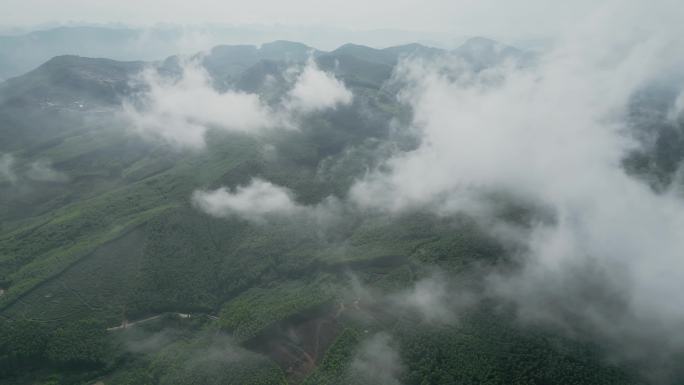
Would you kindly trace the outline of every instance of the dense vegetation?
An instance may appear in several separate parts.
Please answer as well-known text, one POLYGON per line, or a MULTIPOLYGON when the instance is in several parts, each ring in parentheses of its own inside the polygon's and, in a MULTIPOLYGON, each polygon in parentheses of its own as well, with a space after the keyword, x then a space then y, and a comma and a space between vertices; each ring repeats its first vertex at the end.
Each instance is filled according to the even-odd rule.
MULTIPOLYGON (((355 179, 396 151, 416 146, 410 132, 396 132, 411 113, 394 98, 391 71, 401 54, 437 55, 436 51, 415 44, 383 50, 348 45, 332 52, 314 52, 300 44, 278 42, 260 47, 218 47, 202 60, 219 87, 261 92, 260 85, 294 61, 302 62, 312 55, 322 68, 334 72, 355 94, 353 105, 308 116, 297 130, 253 136, 211 131, 203 151, 180 150, 133 136, 114 112, 130 90, 127 81, 143 64, 70 57, 55 58, 31 73, 0 84, 0 154, 12 153, 18 179, 0 181, 0 384, 91 384, 99 380, 108 385, 256 384, 364 384, 369 380, 354 372, 353 363, 362 343, 375 333, 385 332, 395 340, 402 364, 397 380, 404 384, 638 384, 638 373, 603 361, 601 352, 590 343, 580 344, 518 325, 509 310, 488 303, 469 308, 457 323, 436 326, 413 316, 392 313, 390 306, 365 304, 353 287, 361 286, 378 296, 401 292, 436 270, 477 288, 479 270, 507 264, 517 245, 504 245, 486 234, 477 222, 465 216, 447 217, 418 212, 389 215, 373 212, 349 212, 325 230, 314 221, 255 223, 238 218, 214 218, 194 208, 189 198, 196 188, 237 187, 257 176, 290 189, 300 204, 317 204, 330 196, 342 199, 355 179), (68 180, 35 180, 25 177, 33 162, 47 158, 68 180), (72 106, 75 100, 90 103, 86 112, 72 106)), ((639 171, 656 166, 662 184, 671 179, 672 163, 681 158, 681 151, 666 146, 652 155, 637 154, 626 162, 639 171)), ((508 197, 491 197, 501 205, 501 218, 524 225, 534 210, 508 197)), ((154 65, 173 73, 177 57, 154 65)), ((502 55, 520 55, 517 50, 506 50, 502 55)))

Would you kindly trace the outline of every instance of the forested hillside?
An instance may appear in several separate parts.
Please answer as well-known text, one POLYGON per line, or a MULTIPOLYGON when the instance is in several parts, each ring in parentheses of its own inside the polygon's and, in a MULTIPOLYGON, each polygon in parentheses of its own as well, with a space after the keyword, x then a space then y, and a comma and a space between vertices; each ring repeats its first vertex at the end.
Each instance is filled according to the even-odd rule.
MULTIPOLYGON (((467 212, 449 213, 419 205, 404 211, 349 204, 358 181, 384 166, 393 155, 418 150, 422 140, 411 123, 416 118, 402 89, 412 79, 397 75, 397 66, 448 57, 478 73, 503 63, 519 69, 536 65, 534 55, 478 37, 452 53, 416 44, 380 49, 349 44, 329 52, 286 41, 254 46, 219 46, 204 54, 171 57, 155 62, 129 62, 59 55, 25 74, 0 84, 0 384, 204 384, 503 384, 638 384, 650 381, 633 361, 613 359, 596 341, 519 321, 514 307, 487 292, 486 276, 515 268, 527 245, 492 231, 493 224, 467 212), (222 121, 252 122, 247 112, 223 117, 223 109, 204 106, 228 96, 267 113, 254 130, 221 129, 222 121), (309 78, 341 89, 329 103, 308 99, 303 85, 309 78), (165 109, 163 99, 153 99, 156 90, 181 90, 178 109, 165 109), (174 115, 201 131, 188 139, 188 130, 170 131, 174 115), (243 191, 246 201, 222 206, 216 197, 238 195, 243 191), (205 111, 222 116, 216 121, 200 117, 205 111), (267 210, 275 200, 280 214, 267 210), (247 193, 259 187, 253 202, 247 193)), ((656 88, 634 98, 635 112, 649 100, 649 111, 662 111, 652 119, 630 123, 634 132, 655 132, 661 138, 624 158, 624 168, 658 190, 676 183, 676 165, 684 154, 679 123, 663 123, 673 92, 656 88)), ((522 232, 555 219, 545 206, 502 191, 482 192, 492 218, 522 232)), ((381 197, 387 191, 373 190, 365 199, 381 197)))

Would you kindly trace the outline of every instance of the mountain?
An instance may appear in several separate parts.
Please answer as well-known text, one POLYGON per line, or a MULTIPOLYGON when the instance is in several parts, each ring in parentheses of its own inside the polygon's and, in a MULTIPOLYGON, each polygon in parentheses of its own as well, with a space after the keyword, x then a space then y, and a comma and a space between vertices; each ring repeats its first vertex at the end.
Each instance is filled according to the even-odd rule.
POLYGON ((131 76, 143 69, 144 62, 123 62, 106 59, 98 59, 86 58, 70 55, 56 57, 43 64, 36 69, 19 78, 10 79, 0 85, 0 102, 13 104, 18 103, 41 103, 47 106, 60 106, 64 108, 74 108, 89 104, 117 104, 122 96, 130 92, 128 86, 131 76))
POLYGON ((353 44, 346 44, 331 52, 332 55, 339 56, 352 56, 359 59, 374 63, 388 65, 393 65, 396 61, 396 57, 393 53, 365 46, 353 44))
POLYGON ((382 49, 377 49, 361 45, 351 44, 346 44, 329 53, 332 55, 341 56, 347 55, 370 62, 383 65, 394 66, 401 57, 410 56, 415 56, 430 57, 445 53, 445 51, 437 48, 429 47, 415 43, 394 46, 382 49))
MULTIPOLYGON (((641 378, 633 369, 604 361, 593 341, 575 341, 562 334, 521 326, 510 308, 490 300, 458 310, 458 322, 424 318, 421 312, 434 304, 424 298, 450 284, 479 290, 485 267, 512 268, 510 251, 475 219, 465 215, 445 216, 419 210, 389 214, 343 205, 352 184, 397 152, 415 149, 417 139, 406 122, 411 113, 386 87, 395 65, 404 56, 434 57, 445 52, 416 44, 379 49, 348 44, 327 53, 298 43, 279 41, 262 45, 221 45, 202 55, 192 55, 212 77, 216 90, 255 94, 270 102, 268 79, 283 89, 291 84, 291 66, 304 65, 311 57, 320 69, 333 74, 353 95, 353 101, 333 109, 297 115, 297 129, 245 132, 208 129, 204 149, 186 149, 141 136, 121 114, 121 103, 144 90, 130 81, 143 67, 157 68, 163 76, 177 76, 183 54, 158 61, 126 62, 69 55, 55 57, 29 72, 0 84, 0 312, 0 382, 11 384, 250 384, 365 384, 353 371, 358 353, 386 356, 386 346, 400 345, 404 364, 397 374, 405 384, 489 383, 494 384, 637 384, 641 378), (291 199, 286 216, 265 219, 208 214, 192 199, 199 192, 224 187, 226 193, 244 191, 256 178, 288 190, 275 200, 291 199), (434 281, 436 269, 445 274, 445 281, 434 281)), ((521 55, 520 51, 485 40, 469 41, 454 53, 482 65, 521 55)), ((505 197, 495 198, 509 221, 524 224, 529 208, 505 197)), ((253 209, 271 203, 262 197, 253 209)), ((208 101, 182 99, 190 105, 208 101)), ((452 311, 436 307, 437 316, 452 311)))
POLYGON ((265 44, 259 47, 251 45, 235 46, 223 45, 215 47, 207 54, 202 56, 201 60, 203 65, 212 75, 215 80, 230 83, 236 81, 238 77, 251 67, 255 66, 262 61, 284 62, 293 64, 305 62, 309 56, 316 56, 321 52, 303 44, 284 41, 277 41, 265 44))
POLYGON ((310 56, 316 56, 320 54, 318 50, 301 43, 281 40, 263 44, 260 46, 261 58, 269 60, 280 60, 288 62, 300 62, 305 60, 310 56))
POLYGON ((394 46, 383 49, 383 51, 390 53, 396 57, 411 56, 431 57, 439 55, 444 53, 444 50, 415 43, 409 44, 394 46))
POLYGON ((477 68, 484 68, 499 64, 507 60, 514 60, 522 64, 529 64, 533 58, 532 54, 504 44, 497 42, 493 40, 481 37, 474 37, 469 39, 457 48, 451 51, 454 54, 461 57, 468 62, 472 64, 477 68))
POLYGON ((115 25, 74 25, 53 27, 35 31, 12 30, 0 31, 0 81, 28 72, 53 57, 68 54, 89 57, 104 57, 121 61, 142 60, 147 61, 160 60, 171 55, 180 54, 186 55, 222 44, 247 44, 258 45, 278 39, 287 39, 293 41, 304 41, 311 45, 321 48, 329 49, 348 41, 362 40, 378 46, 394 45, 407 41, 428 41, 439 40, 437 35, 394 30, 353 31, 322 26, 302 28, 273 25, 269 26, 238 26, 217 24, 203 25, 170 25, 166 24, 145 28, 138 28, 115 25))
POLYGON ((55 56, 68 54, 92 57, 107 57, 122 60, 132 60, 136 59, 149 60, 167 56, 173 52, 171 36, 163 38, 159 34, 159 44, 142 45, 145 37, 140 31, 124 28, 84 27, 60 27, 44 31, 36 31, 21 35, 5 36, 0 36, 0 79, 7 79, 19 75, 35 68, 42 63, 55 56), (167 40, 167 44, 161 44, 162 40, 167 40))

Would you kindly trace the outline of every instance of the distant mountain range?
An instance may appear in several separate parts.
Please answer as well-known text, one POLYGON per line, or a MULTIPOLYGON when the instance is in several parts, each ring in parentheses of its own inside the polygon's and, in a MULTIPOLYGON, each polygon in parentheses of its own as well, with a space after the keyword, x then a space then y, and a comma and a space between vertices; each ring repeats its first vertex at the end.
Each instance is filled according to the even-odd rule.
MULTIPOLYGON (((332 72, 350 86, 362 86, 378 88, 391 77, 393 68, 400 58, 409 56, 428 57, 449 53, 460 57, 477 67, 486 67, 510 58, 525 61, 532 57, 530 53, 484 38, 472 38, 456 49, 448 51, 415 43, 379 49, 353 44, 345 44, 334 50, 327 52, 300 43, 287 41, 276 41, 259 46, 251 45, 218 45, 205 53, 181 56, 175 55, 161 61, 120 61, 109 59, 84 57, 73 55, 57 55, 24 74, 0 83, 0 103, 42 103, 46 105, 74 106, 84 100, 91 106, 117 104, 122 96, 129 92, 129 79, 148 65, 156 66, 162 71, 172 72, 180 70, 179 61, 182 57, 198 59, 213 78, 218 89, 233 88, 251 92, 257 92, 267 76, 280 74, 287 65, 305 62, 309 57, 314 58, 322 69, 332 72)), ((11 55, 0 53, 0 73, 10 74, 21 70, 7 60, 11 55)), ((0 39, 0 52, 7 49, 0 39)), ((30 60, 26 57, 25 66, 32 60, 39 60, 37 56, 30 60)), ((39 38, 35 45, 45 44, 39 38)), ((108 48, 102 48, 103 57, 108 48)), ((89 37, 94 41, 101 38, 89 37)))
MULTIPOLYGON (((36 31, 23 34, 0 36, 0 80, 17 76, 33 69, 53 57, 61 55, 75 55, 89 57, 104 57, 123 61, 138 60, 148 61, 159 60, 178 53, 189 54, 215 46, 223 42, 240 41, 266 41, 270 35, 263 32, 229 28, 204 30, 200 29, 158 28, 147 30, 92 26, 81 26, 77 27, 60 27, 43 31, 36 31)), ((337 54, 348 54, 383 64, 391 64, 399 54, 415 50, 425 54, 439 52, 439 49, 419 44, 409 44, 380 50, 353 44, 346 44, 331 52, 337 54)), ((246 55, 260 55, 261 59, 279 60, 284 56, 294 55, 293 59, 307 54, 312 49, 304 44, 278 42, 271 44, 264 44, 263 50, 258 50, 256 46, 246 46, 218 49, 216 54, 234 52, 239 52, 246 55)), ((487 46, 497 47, 492 41, 480 38, 474 38, 466 42, 465 46, 476 45, 477 41, 487 46)), ((414 41, 421 41, 421 35, 416 35, 414 41)), ((290 32, 280 36, 298 35, 290 32)))
MULTIPOLYGON (((402 57, 433 58, 444 55, 480 70, 511 59, 524 65, 535 58, 531 53, 484 38, 473 38, 451 51, 415 43, 380 49, 348 43, 328 52, 300 43, 280 40, 260 45, 218 45, 206 51, 169 56, 156 46, 147 51, 126 51, 123 42, 140 36, 83 28, 0 38, 0 66, 11 78, 0 83, 0 321, 0 382, 19 385, 48 384, 166 385, 203 384, 379 384, 357 380, 354 369, 358 350, 390 333, 401 348, 404 384, 640 384, 634 369, 602 361, 593 340, 575 342, 558 333, 521 328, 510 308, 488 300, 467 305, 470 296, 447 298, 455 288, 479 290, 488 266, 511 268, 511 251, 466 214, 449 216, 419 210, 388 214, 344 204, 353 185, 371 169, 387 165, 395 153, 416 150, 411 107, 395 96, 402 84, 393 74, 402 57), (333 108, 293 114, 298 129, 228 130, 222 120, 203 120, 213 109, 241 117, 251 109, 222 98, 231 95, 277 113, 307 68, 354 96, 333 108), (134 122, 122 115, 142 89, 173 96, 168 108, 149 113, 162 131, 175 128, 186 132, 196 124, 207 125, 205 149, 180 149, 164 141, 144 140, 134 122), (219 216, 200 208, 194 197, 212 190, 233 196, 256 186, 270 194, 256 191, 253 212, 271 200, 286 200, 285 214, 265 221, 235 215, 219 216), (184 83, 192 71, 183 65, 189 59, 199 64, 199 92, 184 83), (156 69, 163 85, 134 81, 144 68, 156 69), (185 76, 165 89, 165 82, 184 71, 185 76), (195 112, 165 119, 184 107, 195 112), (435 319, 422 317, 427 305, 435 319)), ((634 101, 644 129, 662 133, 653 146, 625 161, 630 171, 668 186, 684 156, 684 136, 679 126, 664 121, 675 94, 657 91, 634 101)), ((537 209, 491 193, 497 214, 523 228, 537 209)), ((312 95, 315 100, 328 93, 329 87, 312 95)))

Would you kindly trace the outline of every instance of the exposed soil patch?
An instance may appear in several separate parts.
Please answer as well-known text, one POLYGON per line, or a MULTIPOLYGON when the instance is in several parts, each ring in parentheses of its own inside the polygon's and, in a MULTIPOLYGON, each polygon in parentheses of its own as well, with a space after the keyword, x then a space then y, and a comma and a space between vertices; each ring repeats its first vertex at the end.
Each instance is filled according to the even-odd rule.
POLYGON ((345 305, 341 304, 332 305, 328 304, 297 315, 274 325, 258 336, 247 342, 246 346, 252 350, 259 352, 268 356, 278 364, 286 374, 289 383, 299 383, 310 373, 314 370, 323 357, 326 350, 334 341, 340 330, 338 318, 345 309, 345 305))

